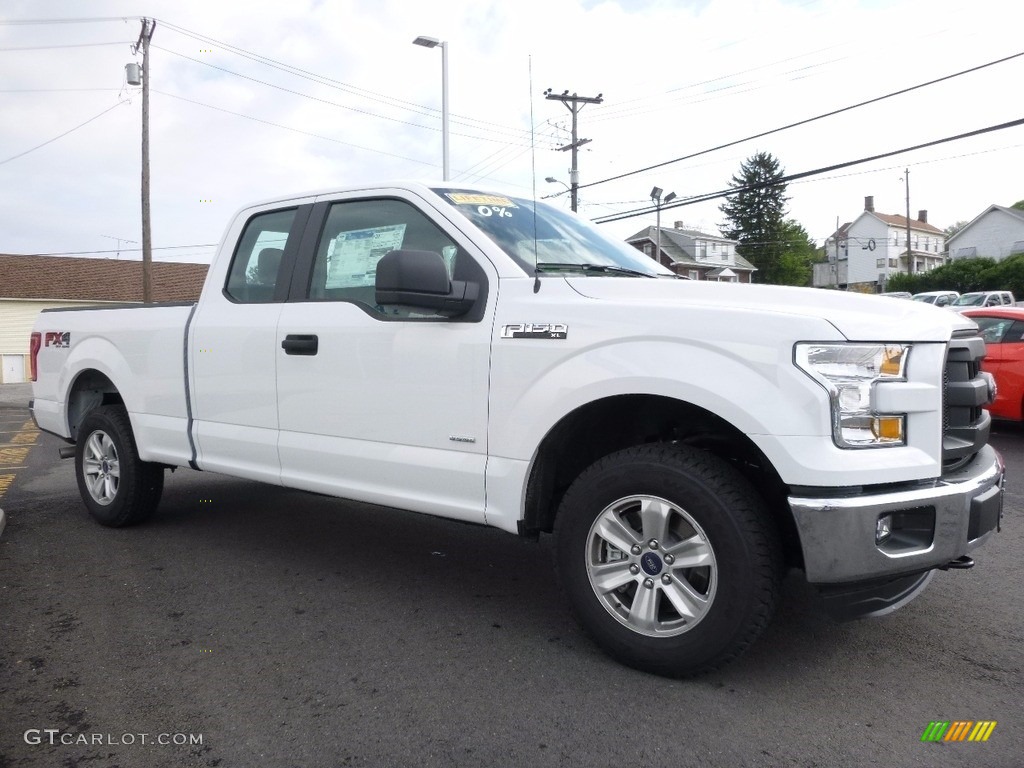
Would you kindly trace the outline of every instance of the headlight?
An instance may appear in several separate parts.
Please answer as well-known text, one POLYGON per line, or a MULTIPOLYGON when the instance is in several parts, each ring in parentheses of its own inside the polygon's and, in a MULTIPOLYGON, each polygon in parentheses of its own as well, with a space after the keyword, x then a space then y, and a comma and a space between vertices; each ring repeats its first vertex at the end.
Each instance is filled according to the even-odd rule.
POLYGON ((840 448, 867 448, 906 445, 906 414, 879 414, 871 408, 872 389, 879 382, 906 381, 905 371, 911 345, 894 344, 829 343, 798 343, 795 348, 795 363, 806 373, 825 388, 830 397, 833 440, 840 448))

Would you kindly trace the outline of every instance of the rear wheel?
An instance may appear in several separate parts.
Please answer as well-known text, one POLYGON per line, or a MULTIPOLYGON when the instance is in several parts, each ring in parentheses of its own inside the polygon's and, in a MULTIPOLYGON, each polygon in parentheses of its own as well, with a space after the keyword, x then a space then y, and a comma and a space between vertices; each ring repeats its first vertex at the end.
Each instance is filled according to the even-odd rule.
POLYGON ((690 676, 714 669, 736 657, 760 635, 774 612, 781 572, 781 548, 778 535, 761 499, 740 474, 722 460, 699 450, 673 445, 649 445, 627 449, 603 458, 580 475, 565 495, 556 519, 556 563, 564 589, 581 623, 608 653, 625 664, 654 673, 676 677, 690 676))
POLYGON ((105 526, 120 527, 140 522, 152 515, 158 505, 162 492, 164 475, 162 466, 140 461, 127 412, 122 406, 102 406, 88 413, 78 431, 79 436, 75 454, 76 476, 82 499, 94 519, 105 526))

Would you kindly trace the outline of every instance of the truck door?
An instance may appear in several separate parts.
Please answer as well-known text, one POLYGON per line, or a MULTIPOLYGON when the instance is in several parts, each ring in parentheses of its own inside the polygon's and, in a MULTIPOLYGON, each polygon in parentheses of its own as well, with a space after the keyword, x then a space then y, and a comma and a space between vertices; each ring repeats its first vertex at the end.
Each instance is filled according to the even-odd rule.
POLYGON ((417 197, 398 191, 391 197, 337 199, 316 205, 307 232, 318 232, 315 242, 305 239, 296 275, 307 274, 301 296, 294 293, 282 311, 278 328, 277 379, 282 477, 284 485, 483 523, 486 454, 489 353, 496 281, 492 267, 470 242, 417 197), (398 249, 432 251, 444 257, 451 279, 476 281, 481 296, 468 315, 451 319, 429 311, 378 306, 374 286, 376 263, 386 252, 398 249))
POLYGON ((276 363, 278 350, 277 325, 289 285, 302 228, 312 208, 311 204, 272 210, 256 210, 242 224, 232 258, 223 257, 212 266, 191 326, 189 347, 193 426, 198 465, 204 469, 274 483, 280 483, 280 464, 277 449, 278 428, 276 363))

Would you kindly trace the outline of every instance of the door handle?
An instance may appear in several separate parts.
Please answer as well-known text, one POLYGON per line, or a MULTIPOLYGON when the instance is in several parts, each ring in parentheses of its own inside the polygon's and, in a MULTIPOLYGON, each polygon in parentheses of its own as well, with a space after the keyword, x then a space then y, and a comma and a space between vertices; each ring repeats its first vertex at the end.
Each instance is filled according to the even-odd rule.
POLYGON ((318 336, 313 334, 288 334, 282 342, 281 346, 285 353, 291 355, 301 355, 312 356, 317 354, 318 350, 318 336))

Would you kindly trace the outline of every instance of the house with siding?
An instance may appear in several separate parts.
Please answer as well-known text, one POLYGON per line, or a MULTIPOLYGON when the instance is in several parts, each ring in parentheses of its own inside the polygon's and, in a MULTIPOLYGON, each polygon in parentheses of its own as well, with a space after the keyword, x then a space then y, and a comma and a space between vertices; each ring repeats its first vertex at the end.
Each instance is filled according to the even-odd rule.
POLYGON ((847 288, 870 292, 883 292, 890 276, 899 273, 920 273, 930 271, 946 262, 946 245, 944 232, 927 221, 927 210, 919 210, 917 219, 909 220, 910 244, 909 255, 907 245, 908 219, 904 215, 879 213, 875 209, 873 196, 866 196, 864 209, 857 218, 840 226, 824 243, 828 262, 815 268, 813 283, 815 287, 831 287, 847 288))
POLYGON ((1016 209, 993 204, 950 238, 947 244, 949 254, 952 259, 979 257, 988 257, 1000 261, 1012 255, 1024 253, 1024 210, 1016 209))
MULTIPOLYGON (((29 337, 38 314, 42 309, 93 306, 105 304, 142 303, 142 262, 138 261, 29 255, 0 255, 0 383, 26 382, 29 377, 29 337)), ((204 264, 153 262, 152 291, 154 301, 197 301, 209 266, 204 264)))
POLYGON ((628 238, 628 243, 681 276, 694 280, 705 280, 750 283, 752 273, 757 268, 736 252, 737 241, 685 228, 683 222, 676 221, 671 229, 662 228, 659 236, 657 227, 648 227, 628 238))

